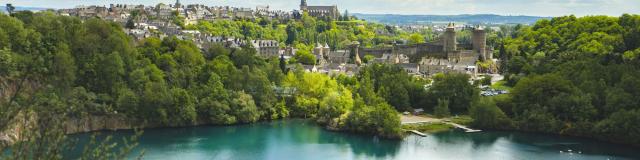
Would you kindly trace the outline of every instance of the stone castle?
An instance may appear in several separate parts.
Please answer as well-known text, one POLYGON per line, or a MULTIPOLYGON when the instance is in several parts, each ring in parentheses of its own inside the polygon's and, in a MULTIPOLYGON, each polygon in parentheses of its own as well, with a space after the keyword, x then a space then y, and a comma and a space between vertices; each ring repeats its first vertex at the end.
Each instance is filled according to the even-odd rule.
POLYGON ((487 53, 492 53, 492 49, 486 47, 486 33, 483 28, 477 27, 473 28, 472 40, 472 44, 457 44, 455 25, 450 23, 446 29, 446 30, 437 41, 411 45, 398 45, 394 44, 390 47, 372 48, 362 48, 359 54, 361 57, 367 55, 372 55, 376 57, 382 57, 386 55, 397 57, 404 55, 408 57, 411 63, 418 63, 424 59, 434 58, 441 59, 446 59, 450 61, 459 61, 471 57, 480 58, 480 60, 492 59, 492 55, 487 53))
POLYGON ((478 73, 477 69, 476 62, 481 61, 491 60, 493 51, 491 47, 486 47, 486 33, 484 29, 478 26, 472 28, 472 40, 471 44, 457 44, 455 24, 450 23, 447 27, 444 33, 440 36, 439 40, 425 43, 409 45, 398 45, 394 43, 391 47, 365 48, 357 46, 350 46, 348 50, 340 51, 320 52, 326 50, 330 49, 319 44, 314 51, 320 60, 324 57, 324 61, 330 63, 342 63, 351 62, 359 65, 360 58, 369 55, 376 57, 371 63, 385 63, 396 64, 404 68, 407 72, 419 75, 431 75, 435 73, 450 72, 458 72, 472 74, 478 73), (355 56, 337 56, 340 55, 350 55, 350 52, 355 52, 355 56), (350 57, 355 59, 350 61, 350 57))

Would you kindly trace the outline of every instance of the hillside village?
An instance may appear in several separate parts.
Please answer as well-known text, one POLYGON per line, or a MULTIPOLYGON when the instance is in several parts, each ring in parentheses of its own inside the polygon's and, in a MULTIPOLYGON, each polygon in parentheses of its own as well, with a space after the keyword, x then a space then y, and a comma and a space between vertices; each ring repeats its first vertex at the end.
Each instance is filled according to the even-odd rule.
MULTIPOLYGON (((125 32, 136 40, 142 40, 149 37, 163 38, 172 36, 184 40, 192 40, 200 48, 204 50, 214 44, 221 44, 225 47, 238 49, 244 46, 249 46, 255 49, 257 54, 266 58, 275 57, 287 59, 296 55, 297 49, 293 46, 285 46, 277 40, 269 39, 248 39, 203 33, 197 30, 188 30, 181 26, 193 25, 201 21, 256 19, 258 18, 284 22, 293 19, 300 19, 304 13, 319 19, 330 20, 337 20, 342 18, 337 6, 308 6, 306 0, 302 0, 299 10, 286 11, 280 10, 273 10, 268 6, 258 6, 254 8, 247 8, 224 6, 209 6, 198 4, 183 5, 178 0, 173 4, 165 4, 161 3, 154 6, 119 4, 112 4, 108 6, 79 6, 69 9, 59 9, 55 13, 65 16, 74 16, 84 19, 95 17, 121 24, 125 26, 125 32), (176 24, 176 19, 185 24, 176 24)), ((356 41, 344 48, 332 48, 326 43, 316 42, 312 51, 317 61, 315 65, 303 65, 306 71, 333 74, 340 73, 351 75, 358 72, 359 66, 364 65, 363 58, 368 55, 376 57, 366 63, 384 63, 397 64, 411 74, 420 77, 427 77, 436 73, 451 72, 467 73, 475 77, 479 70, 476 62, 494 61, 490 64, 497 64, 493 58, 493 48, 487 46, 487 37, 484 28, 480 26, 467 26, 450 23, 443 26, 433 26, 433 30, 441 35, 434 40, 419 44, 408 44, 401 42, 391 44, 387 47, 377 47, 369 48, 362 46, 356 41), (473 31, 471 44, 458 44, 456 37, 456 32, 467 28, 473 31)), ((494 69, 482 72, 494 73, 494 69)))

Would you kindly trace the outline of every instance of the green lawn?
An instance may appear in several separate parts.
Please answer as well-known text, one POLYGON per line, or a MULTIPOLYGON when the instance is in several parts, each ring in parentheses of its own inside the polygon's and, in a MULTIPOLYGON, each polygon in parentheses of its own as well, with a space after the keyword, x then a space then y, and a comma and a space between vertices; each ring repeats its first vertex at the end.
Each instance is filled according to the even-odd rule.
POLYGON ((491 88, 501 90, 511 91, 512 87, 510 87, 505 85, 506 81, 502 80, 504 81, 499 81, 492 85, 491 84, 491 88))
POLYGON ((461 116, 454 117, 450 117, 451 122, 456 123, 462 125, 470 125, 473 121, 473 120, 470 116, 466 115, 459 115, 461 116))
POLYGON ((453 128, 455 128, 454 127, 448 124, 442 123, 432 123, 428 124, 426 123, 424 124, 415 124, 403 125, 402 128, 406 130, 417 130, 424 133, 435 133, 445 131, 447 131, 453 128))

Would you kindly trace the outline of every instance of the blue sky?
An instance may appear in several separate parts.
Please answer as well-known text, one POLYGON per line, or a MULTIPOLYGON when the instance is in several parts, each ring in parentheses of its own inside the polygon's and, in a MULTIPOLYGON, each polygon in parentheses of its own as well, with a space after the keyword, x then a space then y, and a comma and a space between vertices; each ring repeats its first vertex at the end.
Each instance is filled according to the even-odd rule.
MULTIPOLYGON (((348 10, 352 13, 372 13, 395 14, 431 14, 440 15, 463 14, 489 14, 514 15, 557 16, 572 14, 579 16, 592 15, 605 15, 618 16, 624 13, 631 13, 640 14, 640 0, 308 0, 309 5, 338 5, 341 11, 348 10)), ((160 3, 174 3, 176 0, 0 0, 0 5, 7 3, 12 3, 17 6, 45 7, 52 8, 70 8, 80 4, 88 5, 92 4, 107 5, 111 3, 141 4, 150 5, 160 3)), ((297 9, 301 0, 180 0, 184 4, 189 4, 196 3, 210 5, 227 5, 253 8, 257 5, 268 5, 272 8, 287 10, 297 9)))

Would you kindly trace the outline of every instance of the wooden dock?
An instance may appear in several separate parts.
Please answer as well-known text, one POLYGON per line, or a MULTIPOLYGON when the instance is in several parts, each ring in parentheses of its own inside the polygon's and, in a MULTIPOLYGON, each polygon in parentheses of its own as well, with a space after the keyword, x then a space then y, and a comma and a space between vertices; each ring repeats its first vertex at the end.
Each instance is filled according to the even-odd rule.
POLYGON ((424 137, 428 136, 427 135, 419 131, 415 130, 407 130, 407 131, 420 136, 424 137))
POLYGON ((481 130, 478 130, 472 129, 462 125, 450 122, 444 122, 451 125, 457 128, 459 128, 465 130, 465 132, 470 133, 477 132, 481 132, 481 130))

